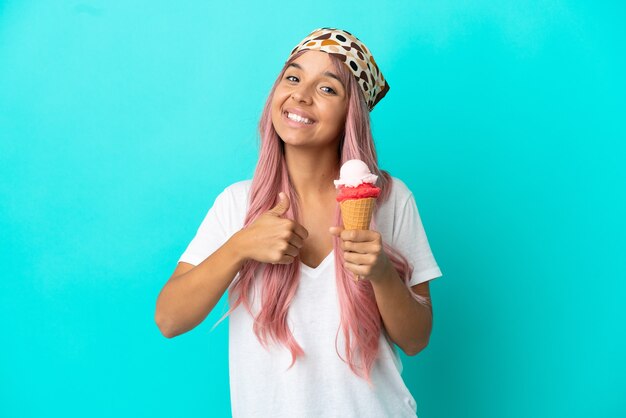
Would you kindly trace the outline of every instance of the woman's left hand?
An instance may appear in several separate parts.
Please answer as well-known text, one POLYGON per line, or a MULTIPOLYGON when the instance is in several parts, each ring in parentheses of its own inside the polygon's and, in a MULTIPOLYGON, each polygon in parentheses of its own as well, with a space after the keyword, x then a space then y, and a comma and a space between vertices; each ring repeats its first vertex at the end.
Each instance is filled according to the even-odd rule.
POLYGON ((341 227, 330 227, 329 232, 333 235, 338 236, 341 240, 341 247, 344 252, 345 268, 354 273, 356 279, 364 278, 373 282, 378 282, 386 279, 391 262, 383 250, 383 243, 382 238, 379 232, 371 230, 346 230, 341 227))

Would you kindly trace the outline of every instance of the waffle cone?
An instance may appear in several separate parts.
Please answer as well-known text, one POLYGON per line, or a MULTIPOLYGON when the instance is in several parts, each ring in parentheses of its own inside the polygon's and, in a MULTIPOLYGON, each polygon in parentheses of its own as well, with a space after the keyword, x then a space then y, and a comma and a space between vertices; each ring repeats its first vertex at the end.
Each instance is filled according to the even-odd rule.
POLYGON ((364 230, 369 229, 369 227, 376 200, 375 198, 362 198, 360 199, 348 199, 340 202, 341 215, 344 223, 344 229, 349 230, 359 229, 364 230))

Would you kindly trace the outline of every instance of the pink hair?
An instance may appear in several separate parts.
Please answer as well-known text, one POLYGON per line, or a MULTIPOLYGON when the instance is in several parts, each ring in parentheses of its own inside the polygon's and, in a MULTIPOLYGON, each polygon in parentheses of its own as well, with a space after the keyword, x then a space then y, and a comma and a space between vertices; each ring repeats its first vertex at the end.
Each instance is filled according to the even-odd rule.
MULTIPOLYGON (((383 328, 382 319, 376 302, 372 285, 368 280, 354 281, 352 273, 343 266, 344 260, 339 237, 334 237, 336 281, 340 308, 341 327, 344 333, 347 362, 352 371, 372 385, 370 373, 379 351, 379 339, 383 328), (360 367, 354 360, 360 358, 360 367)), ((290 63, 307 50, 298 53, 286 62, 271 90, 260 119, 259 127, 261 140, 260 154, 252 182, 249 207, 244 223, 246 227, 277 204, 279 191, 284 191, 289 197, 291 204, 284 217, 301 222, 296 190, 290 182, 284 156, 283 142, 274 129, 271 117, 271 103, 276 88, 290 63)), ((253 329, 260 343, 267 349, 267 336, 288 348, 292 356, 291 369, 298 356, 304 355, 304 351, 294 338, 287 324, 288 309, 298 287, 300 279, 300 257, 296 257, 292 264, 265 264, 262 280, 262 297, 260 311, 254 319, 253 329)), ((340 164, 351 159, 361 159, 379 177, 377 185, 381 188, 370 229, 378 230, 374 219, 378 206, 389 198, 392 181, 389 173, 379 169, 370 125, 369 112, 361 91, 350 70, 336 58, 329 55, 348 92, 348 108, 344 132, 339 144, 340 164)), ((262 264, 255 260, 247 260, 239 272, 239 278, 233 285, 229 294, 230 309, 218 323, 242 302, 252 317, 250 298, 255 272, 262 264)), ((383 249, 412 295, 418 302, 428 305, 428 299, 414 293, 409 285, 413 269, 403 255, 387 243, 383 243, 383 249)), ((343 226, 338 203, 335 210, 335 225, 343 226)), ((346 363, 337 349, 338 330, 334 346, 339 357, 346 363)))

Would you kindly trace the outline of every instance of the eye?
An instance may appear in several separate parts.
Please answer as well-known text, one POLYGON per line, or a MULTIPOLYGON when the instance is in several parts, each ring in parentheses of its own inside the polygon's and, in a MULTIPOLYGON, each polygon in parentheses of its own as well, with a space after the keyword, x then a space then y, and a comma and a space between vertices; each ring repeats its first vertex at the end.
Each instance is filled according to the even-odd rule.
MULTIPOLYGON (((327 90, 322 90, 326 93, 328 93, 333 95, 337 95, 337 92, 332 88, 327 86, 323 86, 322 89, 329 89, 327 90)), ((288 75, 290 76, 285 76, 285 78, 284 79, 289 81, 293 83, 299 81, 297 77, 292 75, 288 75)))

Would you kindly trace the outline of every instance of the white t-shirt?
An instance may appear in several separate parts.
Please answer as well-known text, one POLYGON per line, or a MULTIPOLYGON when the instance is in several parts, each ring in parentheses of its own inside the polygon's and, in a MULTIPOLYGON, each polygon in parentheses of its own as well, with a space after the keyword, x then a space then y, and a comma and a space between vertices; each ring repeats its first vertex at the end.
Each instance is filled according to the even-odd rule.
MULTIPOLYGON (((335 340, 337 335, 337 348, 345 360, 345 339, 340 324, 340 315, 335 276, 334 250, 314 269, 300 262, 301 282, 289 308, 288 322, 294 337, 306 355, 298 358, 292 368, 287 370, 291 362, 291 354, 286 347, 270 344, 270 353, 263 348, 253 331, 253 319, 242 303, 229 315, 229 366, 232 417, 291 417, 395 417, 416 417, 417 404, 401 378, 402 365, 397 348, 384 331, 380 336, 379 355, 371 371, 372 389, 363 378, 355 375, 336 353, 335 340)), ((431 251, 412 192, 401 180, 392 176, 393 186, 389 199, 377 209, 375 221, 383 240, 398 249, 414 267, 410 286, 442 276, 431 251)), ((242 228, 247 210, 252 179, 231 184, 220 193, 179 261, 197 265, 225 243, 231 236, 242 228)), ((253 313, 259 312, 260 287, 255 286, 251 302, 253 313)), ((263 272, 263 265, 255 272, 257 280, 263 272)), ((237 273, 231 285, 239 278, 237 273)))

